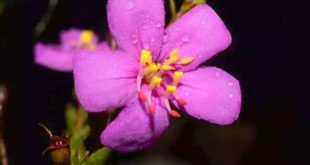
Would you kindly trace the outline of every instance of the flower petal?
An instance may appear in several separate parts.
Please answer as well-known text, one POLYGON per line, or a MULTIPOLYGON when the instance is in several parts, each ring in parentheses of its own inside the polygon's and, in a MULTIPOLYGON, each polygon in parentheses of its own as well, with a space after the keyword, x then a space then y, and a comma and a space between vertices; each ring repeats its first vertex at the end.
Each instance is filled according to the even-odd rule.
POLYGON ((131 53, 137 58, 139 57, 140 51, 142 48, 150 50, 154 56, 158 56, 162 42, 162 40, 164 29, 164 9, 163 0, 109 0, 108 3, 107 9, 109 25, 111 31, 117 43, 118 47, 131 53))
POLYGON ((199 119, 207 120, 212 123, 223 125, 230 124, 237 119, 240 111, 241 98, 240 87, 238 81, 233 77, 224 71, 218 68, 214 67, 210 67, 206 68, 200 68, 194 71, 188 72, 185 73, 180 86, 177 91, 176 94, 180 97, 186 100, 187 103, 184 107, 186 112, 191 115, 199 119))
POLYGON ((229 32, 219 16, 217 14, 211 7, 205 4, 197 6, 184 15, 171 25, 167 29, 164 39, 163 49, 161 53, 161 60, 165 59, 169 53, 171 51, 176 48, 180 48, 179 54, 183 57, 193 57, 194 61, 181 69, 184 70, 192 70, 211 57, 217 53, 225 49, 230 45, 231 41, 231 36, 229 32))
POLYGON ((65 51, 60 48, 60 47, 53 45, 46 45, 39 43, 35 45, 35 63, 46 67, 54 70, 68 72, 72 71, 72 60, 74 52, 75 51, 65 51))
POLYGON ((168 113, 159 103, 159 99, 154 99, 155 103, 155 110, 154 114, 150 114, 146 109, 144 104, 139 101, 137 97, 133 98, 119 114, 116 119, 109 124, 101 134, 101 143, 104 145, 116 150, 123 152, 130 152, 140 150, 149 146, 155 142, 169 125, 168 113))
POLYGON ((97 48, 98 51, 112 51, 111 47, 109 46, 108 42, 104 42, 106 41, 98 43, 97 48))
POLYGON ((80 102, 83 107, 88 111, 93 112, 104 111, 104 110, 117 108, 125 105, 130 98, 136 93, 136 77, 138 68, 137 67, 138 65, 134 59, 122 52, 118 51, 113 52, 111 51, 89 51, 85 50, 81 51, 74 56, 73 64, 73 68, 75 85, 76 92, 80 102))

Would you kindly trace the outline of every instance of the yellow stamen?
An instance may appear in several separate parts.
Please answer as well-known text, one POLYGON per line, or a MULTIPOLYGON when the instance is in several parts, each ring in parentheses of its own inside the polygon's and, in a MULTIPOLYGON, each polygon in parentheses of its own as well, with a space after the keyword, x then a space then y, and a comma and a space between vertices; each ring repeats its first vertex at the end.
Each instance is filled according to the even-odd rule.
POLYGON ((154 76, 150 84, 150 87, 153 88, 160 84, 162 80, 162 78, 157 76, 154 76))
POLYGON ((168 71, 176 69, 175 68, 169 65, 164 64, 164 65, 161 66, 161 69, 165 71, 168 71))
POLYGON ((82 32, 80 38, 81 42, 85 44, 92 44, 94 36, 94 33, 90 30, 85 30, 83 31, 82 32))
POLYGON ((172 85, 168 85, 166 88, 167 95, 168 93, 169 95, 176 91, 177 87, 176 89, 176 86, 172 85))
POLYGON ((177 48, 173 50, 172 50, 169 55, 169 57, 172 57, 177 55, 179 51, 179 49, 177 48))
POLYGON ((141 51, 140 62, 140 63, 144 65, 147 64, 151 64, 152 62, 152 56, 150 51, 144 49, 141 51))
POLYGON ((190 63, 194 60, 193 59, 192 57, 189 57, 185 58, 181 59, 181 61, 177 64, 179 64, 185 65, 190 63))
POLYGON ((177 72, 174 72, 173 77, 173 83, 176 85, 182 77, 183 76, 183 72, 179 71, 175 71, 177 72))
POLYGON ((146 74, 158 71, 159 67, 159 66, 153 63, 151 64, 145 68, 145 70, 146 74))
POLYGON ((181 57, 176 55, 174 56, 169 57, 169 58, 166 63, 169 64, 167 65, 173 64, 177 62, 179 59, 181 57))

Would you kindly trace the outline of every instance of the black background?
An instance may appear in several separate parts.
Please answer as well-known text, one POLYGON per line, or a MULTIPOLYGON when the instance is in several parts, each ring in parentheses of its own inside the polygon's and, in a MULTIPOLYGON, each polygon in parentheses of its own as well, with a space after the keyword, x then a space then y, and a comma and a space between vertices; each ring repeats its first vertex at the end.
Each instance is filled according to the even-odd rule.
MULTIPOLYGON (((210 65, 215 65, 224 69, 239 79, 243 96, 242 110, 238 123, 250 123, 250 127, 255 132, 253 141, 241 155, 236 164, 310 164, 309 151, 309 143, 310 109, 308 105, 309 99, 309 62, 306 56, 309 45, 309 38, 305 32, 310 28, 305 25, 307 13, 307 5, 294 1, 287 2, 278 0, 271 1, 227 0, 210 0, 209 3, 222 18, 232 33, 233 41, 231 47, 206 63, 210 65)), ((45 124, 58 135, 65 126, 63 112, 65 105, 71 98, 73 83, 72 74, 52 71, 33 64, 33 45, 37 42, 58 42, 58 32, 71 27, 90 28, 104 38, 108 30, 106 20, 105 0, 60 0, 50 22, 44 32, 38 37, 34 37, 34 28, 48 7, 48 0, 40 0, 18 1, 10 0, 5 2, 6 6, 0 18, 0 82, 9 85, 9 98, 5 113, 5 127, 4 132, 11 164, 51 164, 48 156, 42 157, 40 154, 48 144, 47 135, 36 125, 40 122, 45 124)), ((144 152, 126 155, 113 153, 110 164, 118 164, 126 160, 133 160, 160 152, 173 158, 183 160, 190 164, 210 164, 213 156, 205 157, 201 152, 201 148, 191 144, 195 141, 189 134, 203 124, 212 127, 205 123, 185 116, 181 121, 186 123, 186 126, 182 126, 181 136, 174 140, 175 144, 161 147, 169 137, 165 137, 155 147, 144 152)), ((239 149, 237 143, 232 150, 227 150, 227 155, 232 154, 239 149)), ((229 158, 219 155, 224 160, 229 158)), ((215 163, 221 165, 221 160, 215 163)))

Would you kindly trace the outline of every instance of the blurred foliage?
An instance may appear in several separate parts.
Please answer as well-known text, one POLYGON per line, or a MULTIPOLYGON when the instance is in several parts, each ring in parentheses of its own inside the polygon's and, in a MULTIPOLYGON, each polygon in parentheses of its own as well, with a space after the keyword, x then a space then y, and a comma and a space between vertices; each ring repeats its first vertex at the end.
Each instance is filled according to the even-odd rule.
POLYGON ((2 0, 0 0, 0 16, 2 14, 4 7, 4 2, 3 4, 2 0))
POLYGON ((180 9, 177 14, 177 17, 182 15, 188 11, 192 8, 200 4, 205 3, 206 3, 206 0, 184 0, 184 1, 180 9))
POLYGON ((82 107, 77 108, 70 104, 67 106, 66 115, 66 119, 68 131, 70 134, 70 159, 71 165, 94 165, 98 164, 103 165, 105 160, 107 159, 110 151, 110 149, 106 148, 102 148, 91 154, 90 153, 86 148, 84 144, 85 139, 90 135, 90 126, 87 121, 88 117, 88 113, 81 108, 82 107))
POLYGON ((96 151, 97 152, 92 153, 83 165, 102 165, 104 162, 108 157, 111 151, 110 149, 106 148, 102 148, 96 151))
POLYGON ((169 5, 171 17, 171 19, 169 23, 169 25, 173 23, 173 22, 184 14, 191 9, 196 6, 200 4, 208 2, 205 0, 184 0, 181 6, 179 11, 177 13, 176 10, 175 0, 169 0, 169 5))

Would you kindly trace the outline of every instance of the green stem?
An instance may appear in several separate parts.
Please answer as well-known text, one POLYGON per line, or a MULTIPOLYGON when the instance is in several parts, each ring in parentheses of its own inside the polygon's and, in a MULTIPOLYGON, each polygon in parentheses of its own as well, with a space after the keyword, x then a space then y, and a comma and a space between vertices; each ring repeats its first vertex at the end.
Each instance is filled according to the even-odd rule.
POLYGON ((174 0, 169 0, 169 4, 171 16, 171 20, 174 20, 176 16, 176 8, 174 0))

